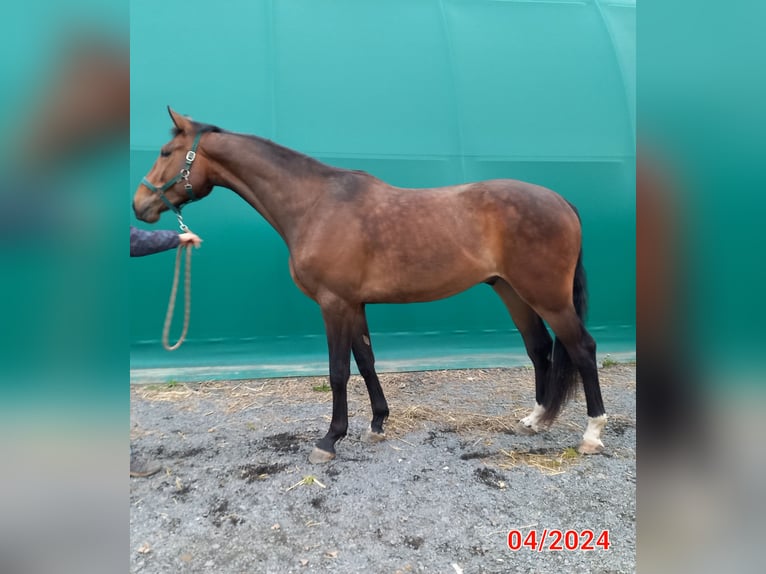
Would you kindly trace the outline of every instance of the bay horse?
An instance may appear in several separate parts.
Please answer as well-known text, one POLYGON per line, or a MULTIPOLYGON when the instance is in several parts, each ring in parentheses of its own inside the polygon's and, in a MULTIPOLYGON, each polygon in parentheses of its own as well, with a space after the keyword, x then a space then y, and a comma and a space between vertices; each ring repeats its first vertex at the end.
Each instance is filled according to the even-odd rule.
POLYGON ((230 188, 254 208, 277 230, 289 249, 289 271, 298 288, 319 305, 325 325, 329 355, 329 378, 333 396, 332 417, 328 433, 318 441, 309 458, 313 464, 334 459, 336 442, 348 433, 347 388, 352 353, 368 390, 372 411, 371 425, 362 438, 370 442, 382 440, 389 409, 377 375, 365 311, 366 304, 427 302, 455 295, 479 283, 489 284, 503 301, 521 335, 535 372, 535 406, 519 423, 519 429, 530 434, 548 428, 577 387, 579 372, 586 397, 588 423, 578 450, 585 455, 602 451, 601 432, 607 420, 600 390, 594 340, 583 323, 587 302, 581 243, 581 223, 576 209, 557 193, 540 186, 505 178, 438 188, 406 189, 392 186, 365 172, 336 168, 262 138, 231 132, 184 117, 167 107, 174 125, 171 140, 161 148, 160 156, 136 190, 132 206, 138 219, 153 224, 167 208, 179 215, 183 204, 206 197, 215 186, 230 188), (552 339, 544 323, 555 333, 552 339))

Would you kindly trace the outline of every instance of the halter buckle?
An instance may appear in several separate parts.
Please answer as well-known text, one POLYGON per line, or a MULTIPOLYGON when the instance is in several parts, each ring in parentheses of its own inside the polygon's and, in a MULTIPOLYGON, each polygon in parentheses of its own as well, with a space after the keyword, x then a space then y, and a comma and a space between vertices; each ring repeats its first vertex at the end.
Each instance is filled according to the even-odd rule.
POLYGON ((186 155, 186 161, 190 163, 194 161, 196 157, 196 152, 192 150, 189 150, 186 155))

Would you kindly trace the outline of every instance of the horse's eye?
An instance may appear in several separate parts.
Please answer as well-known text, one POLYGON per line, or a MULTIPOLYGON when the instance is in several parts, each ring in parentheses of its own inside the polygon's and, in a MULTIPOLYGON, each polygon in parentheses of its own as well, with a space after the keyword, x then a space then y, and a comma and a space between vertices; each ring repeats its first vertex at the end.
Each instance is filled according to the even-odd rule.
POLYGON ((161 150, 160 153, 161 157, 169 157, 171 154, 171 152, 166 150, 161 150))

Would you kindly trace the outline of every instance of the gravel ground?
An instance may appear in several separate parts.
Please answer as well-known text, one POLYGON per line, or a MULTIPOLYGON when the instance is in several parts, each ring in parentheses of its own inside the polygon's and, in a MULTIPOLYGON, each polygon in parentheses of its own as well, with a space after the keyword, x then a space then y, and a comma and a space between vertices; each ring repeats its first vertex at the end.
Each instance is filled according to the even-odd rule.
POLYGON ((529 368, 463 370, 381 374, 381 381, 391 409, 386 441, 371 446, 358 439, 369 423, 369 404, 362 379, 355 375, 349 384, 350 435, 337 445, 338 457, 327 465, 311 465, 307 460, 314 441, 326 432, 332 407, 324 378, 269 379, 132 387, 132 450, 162 463, 163 471, 151 477, 131 479, 131 572, 268 573, 336 572, 341 573, 446 573, 557 572, 619 573, 635 571, 635 366, 619 365, 601 368, 602 391, 609 418, 603 437, 605 453, 584 458, 574 452, 587 421, 582 395, 569 404, 550 431, 533 436, 514 433, 515 423, 534 404, 533 375, 529 368), (513 529, 542 536, 544 530, 609 532, 609 549, 549 551, 551 539, 537 552, 525 547, 513 552, 508 546, 508 532, 513 529))

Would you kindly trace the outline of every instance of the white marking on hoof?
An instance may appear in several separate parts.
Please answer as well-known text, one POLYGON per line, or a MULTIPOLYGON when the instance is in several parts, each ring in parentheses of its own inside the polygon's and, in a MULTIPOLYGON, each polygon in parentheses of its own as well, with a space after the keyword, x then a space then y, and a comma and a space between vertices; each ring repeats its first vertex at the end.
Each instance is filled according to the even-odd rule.
POLYGON ((321 464, 326 463, 334 459, 336 455, 334 454, 315 447, 312 451, 309 456, 309 462, 313 464, 321 464))
POLYGON ((601 432, 606 424, 607 420, 607 416, 605 414, 598 417, 589 417, 585 433, 583 435, 583 440, 578 449, 581 454, 597 454, 603 451, 604 447, 603 443, 600 438, 601 432))
POLYGON ((533 434, 548 429, 549 425, 544 425, 539 422, 546 409, 542 405, 536 404, 530 414, 519 421, 519 430, 525 434, 533 434))
POLYGON ((361 441, 372 444, 380 442, 386 440, 386 433, 378 433, 373 431, 370 427, 362 433, 361 437, 361 441))

